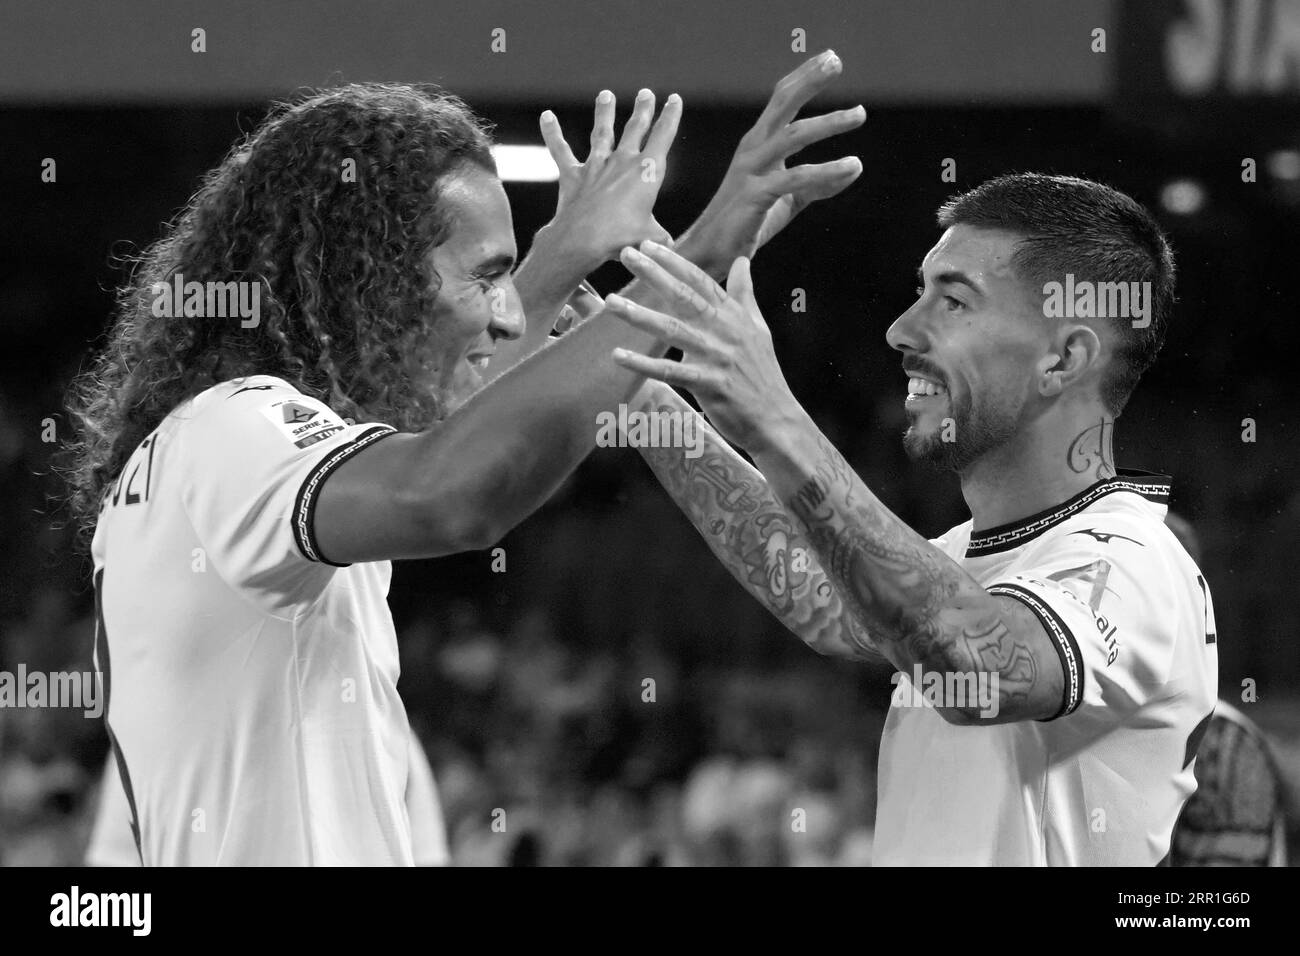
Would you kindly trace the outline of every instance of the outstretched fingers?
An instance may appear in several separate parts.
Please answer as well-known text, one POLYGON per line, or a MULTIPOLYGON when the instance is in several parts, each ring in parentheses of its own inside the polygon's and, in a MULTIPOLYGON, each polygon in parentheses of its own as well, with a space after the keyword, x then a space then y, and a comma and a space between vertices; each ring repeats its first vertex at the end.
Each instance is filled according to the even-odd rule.
POLYGON ((558 119, 552 110, 547 110, 540 115, 539 124, 542 136, 549 153, 562 174, 567 170, 579 165, 578 160, 567 142, 558 119))
POLYGON ((586 165, 593 168, 601 164, 610 154, 614 146, 614 138, 615 96, 610 90, 603 90, 597 95, 594 111, 593 124, 590 141, 590 150, 586 165))
POLYGON ((727 293, 711 276, 694 264, 664 245, 649 241, 641 243, 638 251, 657 265, 667 274, 714 307, 719 306, 726 301, 727 293))
POLYGON ((686 363, 663 359, 652 358, 638 353, 619 348, 612 351, 612 357, 617 364, 641 375, 693 391, 708 385, 710 377, 703 369, 686 363))
POLYGON ((787 126, 784 134, 775 145, 780 149, 781 159, 794 154, 821 140, 845 133, 857 128, 865 122, 866 112, 862 105, 853 107, 795 121, 787 126))
POLYGON ((662 170, 670 148, 676 137, 683 110, 682 99, 678 94, 674 93, 669 95, 645 143, 644 151, 647 156, 655 160, 662 170))
POLYGON ((654 113, 656 101, 655 95, 651 90, 643 88, 638 93, 634 102, 633 111, 625 126, 617 148, 620 153, 639 153, 644 139, 650 127, 654 113))
MULTIPOLYGON (((696 286, 667 270, 662 262, 628 245, 620 254, 620 260, 632 273, 692 318, 708 319, 717 313, 715 305, 698 290, 696 286)), ((642 247, 648 249, 658 248, 670 256, 680 258, 666 248, 647 241, 642 243, 642 247)))
POLYGON ((828 50, 806 61, 778 82, 768 103, 754 127, 769 137, 791 122, 805 104, 841 72, 843 63, 832 50, 828 50))
POLYGON ((654 310, 616 294, 606 297, 605 308, 619 318, 631 325, 653 335, 658 339, 693 355, 717 357, 718 351, 706 334, 677 317, 654 310))
POLYGON ((783 171, 773 188, 783 194, 793 194, 805 204, 812 200, 829 198, 843 191, 861 175, 863 169, 861 161, 857 157, 849 156, 832 162, 800 165, 783 171))

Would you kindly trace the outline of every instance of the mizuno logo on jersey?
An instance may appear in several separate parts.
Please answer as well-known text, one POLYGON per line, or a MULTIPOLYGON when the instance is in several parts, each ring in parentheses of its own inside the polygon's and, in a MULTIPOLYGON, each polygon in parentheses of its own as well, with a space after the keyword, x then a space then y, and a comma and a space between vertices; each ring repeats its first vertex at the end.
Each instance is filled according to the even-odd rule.
POLYGON ((232 393, 228 398, 233 398, 234 396, 247 391, 262 391, 271 390, 273 386, 269 385, 261 385, 257 386, 246 386, 239 389, 232 393))
POLYGON ((1114 533, 1100 532, 1093 529, 1083 529, 1070 532, 1072 534, 1085 534, 1095 538, 1098 541, 1103 544, 1109 543, 1112 539, 1117 538, 1131 542, 1141 547, 1146 547, 1142 543, 1130 537, 1114 533))

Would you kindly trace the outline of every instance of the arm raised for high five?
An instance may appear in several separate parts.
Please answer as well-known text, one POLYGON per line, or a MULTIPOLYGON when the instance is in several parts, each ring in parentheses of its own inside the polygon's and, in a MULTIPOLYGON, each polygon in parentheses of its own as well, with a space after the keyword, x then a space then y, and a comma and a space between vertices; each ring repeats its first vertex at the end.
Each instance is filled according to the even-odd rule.
MULTIPOLYGON (((641 89, 617 146, 614 128, 616 97, 605 89, 596 98, 589 150, 585 162, 579 162, 564 137, 554 112, 544 111, 539 121, 544 139, 560 173, 556 215, 537 234, 514 279, 527 321, 521 338, 500 342, 487 372, 493 379, 547 343, 560 312, 587 274, 616 256, 622 247, 648 238, 667 242, 670 236, 652 216, 669 154, 641 146, 650 131, 656 102, 652 90, 641 89)), ((682 112, 681 97, 671 93, 654 128, 655 144, 673 142, 682 112)))
MULTIPOLYGON (((767 483, 766 479, 695 412, 673 388, 650 378, 629 402, 630 408, 648 415, 666 415, 661 421, 681 421, 685 440, 688 417, 699 427, 699 441, 637 447, 658 480, 732 577, 793 633, 819 654, 863 661, 880 661, 882 656, 855 615, 845 613, 842 600, 799 525, 767 483)), ((593 295, 576 306, 579 322, 599 313, 604 303, 593 295)))
MULTIPOLYGON (((959 565, 896 517, 875 497, 793 397, 775 356, 771 334, 754 300, 747 259, 737 259, 730 272, 726 291, 700 270, 662 246, 647 242, 641 251, 626 249, 622 259, 637 276, 672 301, 672 316, 613 295, 606 307, 643 331, 684 350, 681 363, 616 349, 614 362, 630 370, 688 389, 701 403, 720 432, 750 452, 772 490, 796 518, 838 590, 847 612, 854 615, 886 658, 906 674, 918 663, 925 671, 949 674, 990 673, 998 677, 998 722, 1049 718, 1060 710, 1065 677, 1056 649, 1039 618, 1019 600, 987 591, 959 565)), ((944 717, 959 724, 981 720, 978 709, 939 708, 944 717)))
MULTIPOLYGON (((596 414, 625 400, 641 383, 640 376, 603 361, 613 346, 663 352, 653 338, 607 317, 597 317, 550 348, 541 349, 482 388, 445 419, 419 434, 398 434, 374 442, 339 465, 320 489, 312 521, 320 551, 335 563, 431 557, 489 546, 540 506, 594 446, 596 414)), ((677 124, 681 102, 671 98, 652 128, 653 96, 639 103, 614 154, 592 168, 553 225, 568 237, 554 244, 533 290, 544 297, 560 288, 565 296, 609 253, 602 247, 644 227, 659 186, 640 176, 644 159, 663 167, 677 124)), ((493 289, 508 304, 509 275, 493 289)), ((612 104, 606 113, 612 125, 612 104)))
MULTIPOLYGON (((588 160, 579 164, 552 111, 543 112, 539 126, 560 174, 556 218, 538 234, 516 277, 528 324, 522 338, 499 345, 488 372, 494 376, 546 344, 558 313, 579 284, 574 262, 591 261, 591 270, 625 246, 647 238, 663 241, 666 234, 651 212, 667 169, 666 163, 628 149, 636 140, 627 133, 612 156, 614 96, 604 90, 597 99, 588 160), (602 217, 576 215, 599 205, 608 212, 602 217), (600 250, 594 262, 586 251, 575 256, 572 250, 600 250), (614 163, 618 175, 605 168, 614 163)), ((798 112, 842 72, 842 61, 830 49, 806 61, 778 82, 763 112, 741 140, 715 194, 697 219, 676 241, 674 249, 712 275, 722 277, 736 256, 752 254, 789 224, 809 203, 839 194, 856 180, 863 168, 857 156, 846 156, 832 162, 786 167, 791 157, 808 146, 859 127, 866 118, 861 105, 797 120, 798 112)), ((653 110, 653 94, 642 90, 627 129, 638 123, 642 133, 653 110)), ((634 280, 622 293, 656 307, 655 291, 634 280)), ((665 106, 664 114, 680 115, 681 103, 674 95, 665 106)))
POLYGON ((799 110, 841 74, 844 65, 832 49, 812 57, 780 80, 754 126, 742 138, 715 196, 677 244, 689 237, 699 254, 686 257, 715 279, 724 279, 735 257, 750 257, 790 223, 809 203, 838 195, 857 179, 863 168, 857 156, 845 156, 831 162, 786 166, 792 156, 813 144, 860 127, 867 117, 862 105, 796 120, 799 110))
MULTIPOLYGON (((655 338, 600 315, 549 348, 537 349, 526 362, 505 354, 492 364, 507 370, 443 422, 419 435, 398 435, 375 443, 337 468, 320 493, 313 522, 322 551, 339 563, 448 554, 489 545, 543 503, 594 445, 596 414, 626 400, 641 383, 639 376, 602 360, 616 346, 657 355, 663 347, 655 338)), ((857 159, 785 169, 787 157, 815 140, 861 123, 860 109, 792 123, 800 107, 841 70, 838 58, 829 52, 812 59, 781 81, 755 128, 746 135, 718 194, 703 217, 678 242, 680 252, 710 269, 740 250, 761 245, 809 201, 843 190, 862 170, 857 159)), ((651 208, 663 177, 682 104, 672 97, 652 128, 653 97, 641 97, 617 147, 613 149, 613 96, 598 103, 592 154, 568 192, 537 257, 521 272, 521 295, 545 319, 534 328, 534 342, 581 279, 610 252, 599 246, 628 240, 622 230, 654 230, 651 208)), ((628 290, 652 305, 661 304, 660 292, 635 282, 628 290)), ((564 139, 554 127, 546 137, 554 152, 564 139)), ((572 153, 559 158, 572 168, 572 153)))
MULTIPOLYGON (((880 659, 855 615, 843 613, 841 600, 798 525, 760 473, 711 428, 704 427, 702 454, 697 458, 686 456, 685 449, 668 447, 639 449, 655 475, 735 579, 816 652, 859 660, 880 659)), ((737 148, 720 188, 696 223, 682 237, 676 249, 703 267, 720 274, 736 255, 752 254, 813 200, 837 195, 858 177, 862 164, 853 156, 830 163, 785 168, 789 157, 812 143, 859 127, 866 115, 860 106, 796 121, 799 110, 839 74, 843 65, 831 50, 806 61, 777 84, 767 107, 737 148)), ((632 401, 633 406, 644 411, 682 415, 694 413, 674 390, 651 380, 632 401)), ((561 207, 565 201, 565 170, 575 168, 571 153, 553 126, 546 138, 561 172, 561 207)), ((649 303, 656 290, 635 282, 623 294, 649 303)))

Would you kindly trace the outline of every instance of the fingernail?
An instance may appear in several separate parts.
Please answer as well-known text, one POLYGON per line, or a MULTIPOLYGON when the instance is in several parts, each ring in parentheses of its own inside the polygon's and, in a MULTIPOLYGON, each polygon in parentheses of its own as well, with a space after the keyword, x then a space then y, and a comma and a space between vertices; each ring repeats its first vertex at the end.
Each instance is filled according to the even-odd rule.
POLYGON ((644 100, 652 95, 651 91, 647 88, 642 88, 637 95, 637 100, 644 100))
POLYGON ((838 57, 832 51, 822 64, 822 71, 825 73, 831 73, 835 72, 839 69, 841 64, 838 57))
POLYGON ((641 245, 641 250, 644 252, 648 252, 663 248, 660 244, 650 239, 645 239, 641 245))
POLYGON ((612 294, 606 297, 605 302, 606 306, 617 309, 621 309, 626 304, 626 300, 618 294, 612 294))
POLYGON ((605 104, 609 103, 613 98, 613 94, 608 90, 602 90, 597 99, 597 103, 605 104))
POLYGON ((543 112, 541 119, 545 122, 549 123, 554 122, 556 118, 554 113, 549 110, 543 112))
POLYGON ((672 104, 681 103, 681 97, 676 93, 672 93, 668 98, 667 102, 672 104))
POLYGON ((622 348, 615 348, 612 354, 615 359, 620 359, 624 358, 630 354, 628 351, 622 348))
POLYGON ((640 259, 644 257, 640 251, 633 247, 629 246, 623 248, 621 255, 633 259, 640 259))

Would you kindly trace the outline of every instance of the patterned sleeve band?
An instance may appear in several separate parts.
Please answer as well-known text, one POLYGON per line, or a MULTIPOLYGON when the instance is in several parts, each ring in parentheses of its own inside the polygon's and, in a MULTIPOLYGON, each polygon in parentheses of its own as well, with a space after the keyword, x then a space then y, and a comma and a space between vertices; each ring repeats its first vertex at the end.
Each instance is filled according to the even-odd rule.
POLYGON ((314 514, 320 490, 329 474, 358 451, 389 435, 396 434, 396 430, 386 425, 377 425, 361 432, 352 440, 334 449, 314 468, 307 474, 296 496, 292 517, 295 542, 303 555, 308 560, 336 567, 347 567, 348 565, 334 563, 323 556, 317 543, 314 528, 314 514))
POLYGON ((1083 699, 1084 681, 1083 660, 1075 637, 1063 620, 1051 607, 1032 591, 1018 584, 1000 583, 987 588, 988 593, 1011 597, 1026 605, 1040 620, 1051 637, 1061 663, 1064 680, 1064 689, 1062 707, 1046 721, 1068 715, 1078 708, 1083 699))

